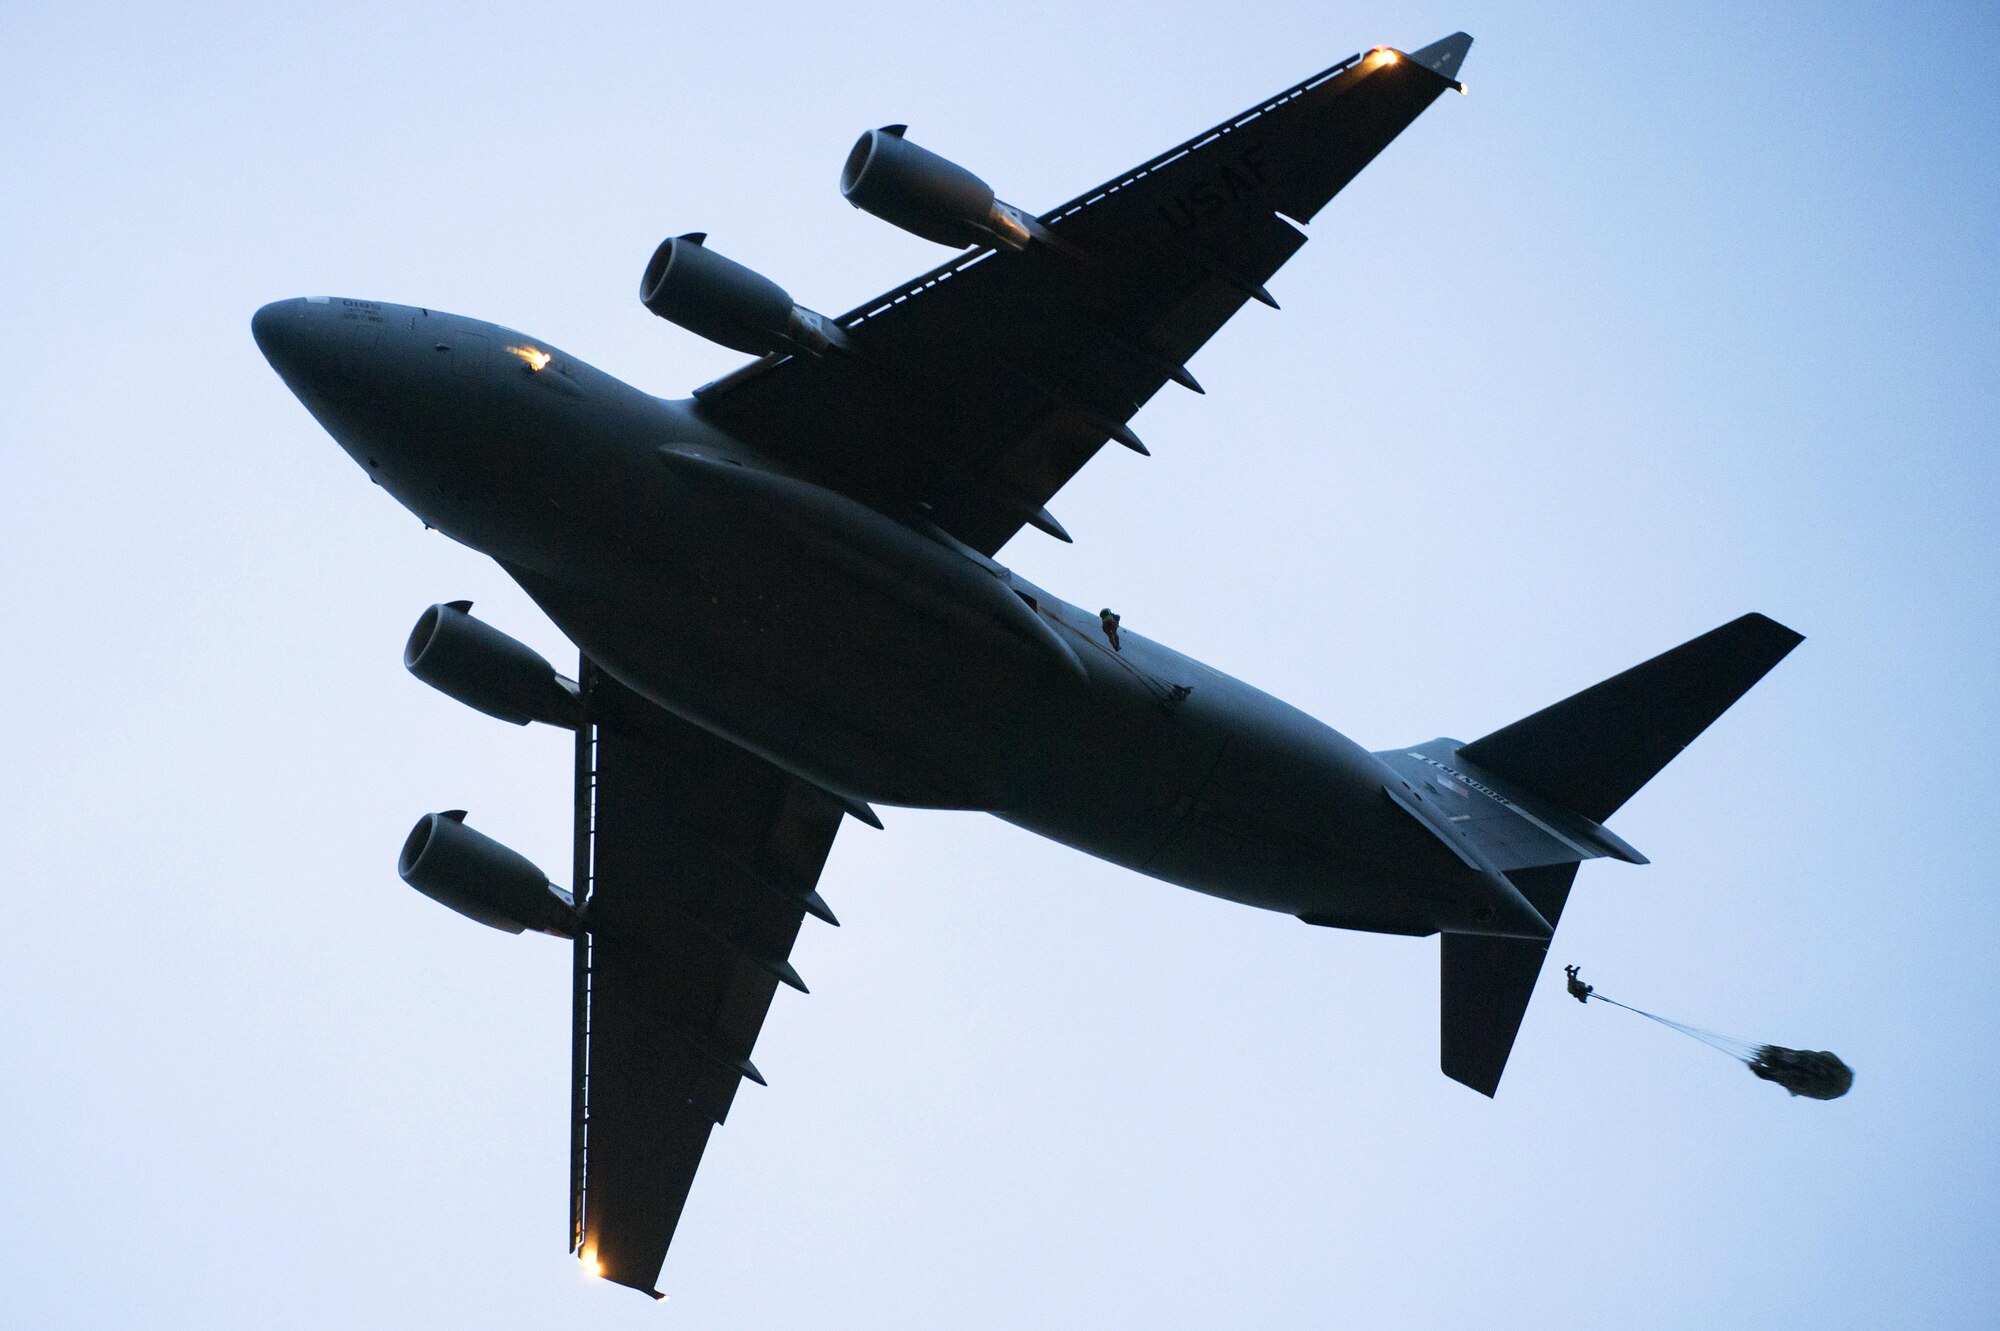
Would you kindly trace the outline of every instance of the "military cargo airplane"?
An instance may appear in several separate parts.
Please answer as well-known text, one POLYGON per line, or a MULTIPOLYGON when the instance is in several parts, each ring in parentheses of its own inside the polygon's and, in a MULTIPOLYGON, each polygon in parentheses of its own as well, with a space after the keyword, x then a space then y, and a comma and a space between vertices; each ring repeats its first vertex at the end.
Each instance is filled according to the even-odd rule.
POLYGON ((641 298, 652 312, 755 359, 679 401, 644 394, 535 337, 432 309, 332 297, 278 301, 255 312, 254 340, 290 389, 373 480, 424 522, 497 561, 580 650, 574 679, 453 601, 423 611, 404 653, 414 675, 483 713, 575 730, 575 853, 569 891, 451 811, 424 816, 402 846, 400 874, 421 892, 483 924, 574 940, 570 1247, 590 1272, 652 1294, 704 1149, 744 1079, 764 1081, 749 1056, 777 986, 806 989, 788 957, 804 916, 836 922, 816 883, 844 818, 881 826, 874 805, 978 810, 1150 877, 1322 926, 1442 938, 1441 1063, 1446 1075, 1490 1096, 1496 1089, 1580 861, 1645 861, 1603 822, 1801 639, 1751 614, 1468 745, 1446 738, 1373 753, 1282 702, 1027 581, 995 558, 1023 526, 1068 541, 1046 503, 1106 443, 1147 452, 1128 422, 1166 384, 1202 392, 1185 364, 1246 301, 1275 304, 1264 285, 1305 240, 1301 227, 1456 80, 1472 40, 1461 32, 1412 53, 1384 47, 1349 58, 1063 205, 1037 215, 1001 201, 983 180, 887 126, 861 136, 840 178, 849 203, 960 254, 838 318, 816 314, 690 233, 663 241, 643 272, 641 298))

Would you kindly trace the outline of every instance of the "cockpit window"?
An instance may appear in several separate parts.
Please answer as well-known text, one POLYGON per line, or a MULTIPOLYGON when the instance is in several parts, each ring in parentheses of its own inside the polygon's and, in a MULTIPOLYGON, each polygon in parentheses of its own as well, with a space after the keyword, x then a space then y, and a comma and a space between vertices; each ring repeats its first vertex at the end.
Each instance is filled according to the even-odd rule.
POLYGON ((515 356, 524 362, 529 371, 538 373, 548 366, 553 358, 549 353, 531 345, 511 344, 505 347, 506 352, 515 356))

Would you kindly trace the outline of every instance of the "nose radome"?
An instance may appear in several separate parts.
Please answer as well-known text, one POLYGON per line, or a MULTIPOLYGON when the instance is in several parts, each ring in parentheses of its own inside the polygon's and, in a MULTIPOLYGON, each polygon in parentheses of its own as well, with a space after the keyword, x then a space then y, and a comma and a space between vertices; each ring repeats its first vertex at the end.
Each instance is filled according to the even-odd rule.
POLYGON ((281 374, 287 369, 291 354, 296 352, 303 337, 306 302, 301 298, 271 302, 257 310, 251 320, 252 335, 262 354, 281 374))

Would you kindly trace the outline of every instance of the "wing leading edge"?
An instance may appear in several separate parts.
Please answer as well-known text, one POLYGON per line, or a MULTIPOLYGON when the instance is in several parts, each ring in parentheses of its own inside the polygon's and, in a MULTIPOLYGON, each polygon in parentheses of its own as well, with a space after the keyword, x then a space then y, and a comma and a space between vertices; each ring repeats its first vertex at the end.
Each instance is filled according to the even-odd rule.
POLYGON ((872 500, 913 508, 982 553, 992 554, 1025 524, 1067 539, 1044 505, 1109 439, 1145 452, 1126 422, 1168 381, 1198 389, 1184 364, 1248 300, 1274 303, 1263 285, 1304 242, 1305 224, 1454 81, 1472 39, 1461 32, 1409 55, 1380 50, 1352 57, 1040 217, 1051 238, 1015 254, 979 247, 840 317, 856 354, 820 359, 771 356, 696 393, 714 422, 872 500))
POLYGON ((585 927, 575 942, 570 1247, 594 1274, 659 1297, 654 1287, 712 1127, 724 1122, 738 1085, 745 1077, 763 1082, 749 1056, 778 983, 805 988, 787 958, 805 913, 834 922, 814 888, 844 812, 832 798, 769 764, 660 710, 626 690, 586 658, 579 675, 589 714, 577 737, 575 884, 585 927))

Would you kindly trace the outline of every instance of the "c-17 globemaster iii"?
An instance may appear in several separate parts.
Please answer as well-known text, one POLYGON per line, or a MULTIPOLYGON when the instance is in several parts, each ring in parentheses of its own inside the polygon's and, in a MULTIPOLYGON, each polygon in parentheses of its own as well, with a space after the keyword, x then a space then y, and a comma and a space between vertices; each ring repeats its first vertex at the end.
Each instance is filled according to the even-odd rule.
POLYGON ((1456 80, 1471 39, 1459 33, 1413 53, 1381 48, 1350 58, 1060 207, 1032 215, 890 125, 861 136, 841 176, 850 203, 962 254, 839 318, 817 315, 690 233, 663 242, 644 272, 641 297, 656 314, 757 359, 679 401, 654 398, 529 335, 429 309, 342 298, 281 300, 255 313, 255 341, 288 386, 370 477, 427 524, 498 561, 581 650, 575 679, 452 602, 424 611, 404 655, 416 675, 482 712, 576 731, 575 859, 569 892, 451 811, 424 816, 403 846, 400 872, 414 887, 484 924, 574 939, 571 1246, 589 1271, 652 1293, 710 1131, 731 1105, 776 986, 805 987, 787 957, 805 914, 834 923, 816 881, 844 817, 879 825, 874 804, 978 810, 1153 878, 1329 927, 1442 937, 1442 1069, 1479 1092, 1494 1093, 1579 862, 1598 856, 1644 863, 1603 821, 1801 639, 1752 614, 1469 745, 1442 738, 1374 754, 1286 704, 1015 575, 994 557, 1023 526, 1070 539, 1044 505, 1106 442, 1146 452, 1128 422, 1167 383, 1201 392, 1185 363, 1304 244, 1302 225, 1456 80))

